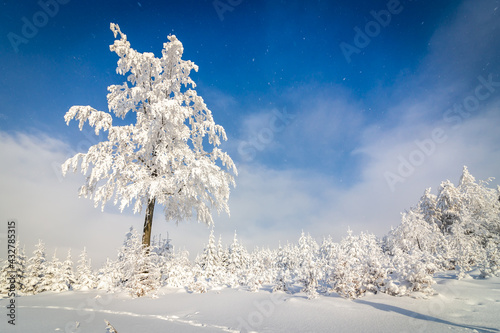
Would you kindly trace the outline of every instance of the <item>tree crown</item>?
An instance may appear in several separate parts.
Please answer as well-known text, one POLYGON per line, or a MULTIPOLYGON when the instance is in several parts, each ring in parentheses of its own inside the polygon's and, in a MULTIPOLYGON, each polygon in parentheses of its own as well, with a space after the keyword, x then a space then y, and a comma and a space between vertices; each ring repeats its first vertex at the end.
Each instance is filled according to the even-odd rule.
POLYGON ((80 131, 87 120, 95 129, 96 136, 101 130, 108 131, 108 139, 89 148, 88 153, 79 153, 65 162, 62 167, 64 176, 70 168, 76 172, 79 163, 82 173, 87 175, 86 182, 80 189, 80 196, 92 198, 96 207, 101 204, 103 210, 105 203, 114 197, 114 204, 119 204, 121 210, 133 203, 134 213, 142 211, 142 206, 152 199, 164 206, 166 219, 179 221, 190 217, 195 211, 198 221, 213 224, 210 208, 229 213, 227 202, 230 194, 229 186, 235 186, 233 174, 237 176, 237 170, 231 158, 218 147, 227 137, 222 126, 215 124, 211 112, 194 89, 196 85, 189 75, 191 70, 199 70, 193 62, 182 60, 183 45, 174 35, 168 36, 170 42, 164 43, 161 58, 156 58, 152 52, 141 53, 131 48, 126 36, 116 24, 111 23, 111 29, 116 39, 109 49, 119 56, 117 74, 127 75, 127 81, 120 85, 109 85, 107 97, 109 112, 98 111, 89 106, 72 106, 64 117, 67 124, 73 119, 78 120, 80 131), (136 112, 136 124, 114 127, 111 113, 123 119, 129 112, 136 112))

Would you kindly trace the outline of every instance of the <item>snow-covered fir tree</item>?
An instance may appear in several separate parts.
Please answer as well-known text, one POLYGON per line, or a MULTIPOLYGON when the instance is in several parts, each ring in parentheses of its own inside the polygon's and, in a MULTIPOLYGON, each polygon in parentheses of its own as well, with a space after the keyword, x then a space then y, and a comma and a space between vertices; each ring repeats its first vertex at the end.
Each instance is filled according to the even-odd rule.
POLYGON ((189 259, 189 253, 186 251, 174 251, 171 259, 165 262, 162 268, 164 277, 163 278, 164 284, 170 287, 178 288, 181 287, 192 286, 195 281, 193 266, 189 259))
POLYGON ((72 290, 76 282, 76 279, 74 273, 73 262, 71 254, 71 250, 69 248, 66 259, 62 263, 60 267, 60 271, 59 276, 54 279, 55 282, 53 286, 53 290, 60 291, 72 290))
POLYGON ((322 279, 322 271, 319 266, 321 262, 319 254, 319 247, 315 240, 308 234, 306 236, 303 231, 299 239, 298 258, 298 264, 296 273, 299 282, 303 283, 303 291, 307 294, 309 298, 313 298, 317 296, 318 281, 322 279))
POLYGON ((198 268, 197 281, 199 285, 197 288, 201 288, 201 292, 205 288, 204 284, 208 282, 210 286, 211 285, 217 285, 221 283, 222 275, 224 274, 223 269, 223 264, 220 257, 218 255, 218 251, 217 246, 215 242, 214 229, 212 228, 210 232, 209 239, 208 243, 201 255, 197 257, 196 262, 196 267, 198 268))
POLYGON ((24 292, 25 288, 26 268, 27 263, 26 260, 25 250, 24 245, 22 248, 18 240, 16 243, 16 260, 14 270, 15 268, 16 282, 16 290, 19 292, 24 292))
MULTIPOLYGON (((229 247, 228 251, 227 260, 227 271, 230 279, 229 284, 234 287, 238 285, 243 283, 244 277, 244 273, 247 269, 249 259, 248 257, 248 253, 244 247, 238 242, 236 231, 234 235, 233 241, 229 247)), ((221 260, 223 258, 219 258, 219 262, 222 263, 221 260)))
POLYGON ((219 238, 217 246, 217 255, 222 265, 222 266, 227 267, 228 263, 228 256, 229 258, 228 250, 224 248, 222 241, 222 235, 220 235, 219 238))
POLYGON ((381 243, 373 234, 363 233, 359 235, 353 235, 351 230, 348 230, 348 236, 342 239, 338 246, 331 246, 333 259, 329 259, 330 265, 330 270, 328 280, 332 290, 336 292, 343 297, 352 299, 363 296, 367 291, 376 292, 388 292, 388 287, 391 281, 389 276, 390 266, 389 258, 383 251, 381 243))
POLYGON ((436 205, 437 205, 437 196, 431 193, 431 188, 427 188, 421 198, 418 204, 418 208, 423 216, 423 218, 428 224, 433 225, 440 225, 440 221, 439 219, 440 215, 436 205))
POLYGON ((26 258, 24 248, 21 248, 19 241, 16 241, 14 251, 14 257, 10 260, 6 260, 0 271, 0 295, 7 295, 9 291, 14 291, 18 295, 24 292, 25 288, 26 270, 26 258))
POLYGON ((413 208, 402 214, 401 221, 398 227, 390 231, 390 232, 386 238, 385 245, 391 254, 397 248, 406 253, 409 253, 415 249, 427 252, 434 255, 441 254, 445 249, 447 241, 436 223, 428 223, 424 216, 419 208, 413 208))
POLYGON ((161 271, 159 265, 158 255, 153 251, 148 251, 147 247, 142 243, 141 238, 135 229, 132 226, 127 234, 124 243, 120 250, 116 267, 120 277, 120 283, 121 287, 128 291, 132 296, 139 297, 149 294, 153 295, 160 286, 161 280, 161 271))
POLYGON ((11 271, 10 265, 7 259, 2 264, 0 271, 0 297, 5 297, 8 295, 10 287, 11 271))
POLYGON ((94 289, 96 286, 96 279, 91 266, 91 260, 87 254, 86 247, 84 247, 79 257, 76 269, 76 276, 75 289, 85 290, 94 289))
POLYGON ((424 252, 417 249, 412 250, 409 252, 404 252, 399 248, 395 248, 391 257, 391 264, 394 270, 392 276, 393 280, 397 283, 390 281, 386 290, 387 293, 394 295, 407 295, 411 293, 418 292, 426 294, 430 294, 435 293, 431 286, 436 283, 432 275, 437 271, 438 267, 435 263, 435 258, 427 252, 424 252))
POLYGON ((249 290, 254 292, 259 290, 264 284, 274 284, 276 277, 276 253, 267 248, 260 249, 256 248, 253 252, 249 254, 247 268, 241 278, 242 284, 248 286, 249 290))
POLYGON ((156 253, 146 251, 146 247, 140 241, 142 252, 135 259, 134 271, 132 273, 130 277, 124 284, 124 288, 129 291, 130 294, 135 297, 141 297, 149 294, 151 296, 156 296, 156 292, 161 286, 161 279, 162 277, 161 270, 158 264, 159 261, 156 253))
POLYGON ((468 234, 473 234, 480 239, 480 242, 484 244, 488 239, 499 235, 500 227, 500 204, 496 190, 487 187, 488 183, 491 179, 484 181, 476 182, 475 178, 471 175, 465 166, 457 188, 461 195, 462 207, 461 215, 464 216, 465 222, 463 226, 468 234))
POLYGON ((61 291, 66 291, 71 289, 75 283, 75 279, 73 271, 73 263, 71 257, 71 253, 69 249, 68 255, 65 261, 63 262, 60 261, 57 256, 57 249, 56 249, 51 260, 47 265, 47 273, 44 279, 48 290, 60 292, 61 291))
POLYGON ((294 260, 297 254, 293 246, 288 243, 284 246, 279 246, 276 256, 276 275, 273 287, 273 291, 283 291, 287 292, 290 288, 293 283, 294 274, 297 266, 296 260, 294 260))
POLYGON ((72 106, 64 117, 67 124, 73 119, 79 121, 80 131, 87 120, 95 129, 96 136, 102 130, 108 132, 108 139, 93 146, 85 153, 79 153, 65 162, 62 167, 64 176, 70 168, 76 172, 79 164, 83 174, 90 173, 80 191, 80 196, 92 198, 96 206, 100 205, 104 209, 105 204, 114 197, 113 202, 122 209, 132 204, 134 213, 141 212, 143 207, 147 206, 142 242, 149 247, 155 203, 163 205, 166 219, 179 221, 191 219, 194 210, 198 221, 213 225, 211 210, 229 212, 228 201, 231 187, 234 183, 233 175, 238 174, 231 158, 219 148, 222 140, 228 140, 223 127, 215 123, 211 112, 195 90, 196 84, 189 76, 192 69, 197 71, 199 67, 190 61, 182 60, 183 44, 173 35, 168 36, 169 42, 163 44, 162 58, 157 58, 150 52, 141 53, 131 48, 130 43, 117 25, 112 23, 110 27, 115 37, 119 36, 109 48, 119 56, 117 72, 122 75, 128 75, 126 83, 108 86, 107 102, 110 113, 96 110, 89 106, 72 106), (125 118, 129 112, 136 112, 136 124, 120 126, 113 125, 112 113, 119 118, 125 118))
POLYGON ((327 291, 332 290, 335 283, 335 273, 334 268, 336 264, 336 260, 339 249, 339 244, 334 242, 330 235, 324 239, 319 249, 319 260, 321 263, 321 267, 323 271, 321 285, 322 292, 329 292, 327 291))
POLYGON ((352 235, 352 231, 348 229, 348 233, 347 237, 343 238, 336 254, 335 265, 333 271, 333 290, 341 296, 347 298, 353 299, 361 296, 365 291, 363 287, 363 281, 361 261, 362 255, 357 238, 352 235))
POLYGON ((460 216, 462 204, 461 199, 460 193, 453 183, 448 180, 441 183, 436 201, 436 208, 440 211, 439 221, 441 230, 446 233, 450 231, 451 226, 455 223, 460 223, 460 216))
POLYGON ((44 279, 47 286, 48 290, 55 291, 59 291, 66 290, 59 284, 59 280, 61 275, 61 268, 62 264, 57 256, 57 249, 55 249, 54 253, 51 259, 47 264, 47 269, 46 274, 44 279))
POLYGON ((103 267, 99 269, 96 277, 97 282, 96 287, 98 289, 105 290, 109 292, 112 292, 120 288, 121 282, 121 277, 117 267, 117 263, 107 258, 105 263, 103 267))
POLYGON ((25 288, 25 292, 30 294, 34 294, 42 292, 48 290, 47 282, 46 278, 47 270, 47 264, 45 252, 45 245, 40 239, 35 247, 35 251, 33 252, 33 256, 28 260, 26 270, 25 288))
POLYGON ((171 243, 171 239, 169 237, 167 232, 167 238, 162 238, 161 234, 158 236, 153 236, 151 243, 150 249, 151 251, 156 253, 159 257, 162 257, 167 259, 171 257, 173 253, 173 247, 171 243))

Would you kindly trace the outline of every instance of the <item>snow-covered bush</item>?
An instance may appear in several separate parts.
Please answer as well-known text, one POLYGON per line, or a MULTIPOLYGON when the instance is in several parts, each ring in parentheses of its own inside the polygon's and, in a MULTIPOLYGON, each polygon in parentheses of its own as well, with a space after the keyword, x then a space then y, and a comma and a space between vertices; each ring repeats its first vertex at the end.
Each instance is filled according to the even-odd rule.
POLYGON ((393 269, 391 276, 393 280, 386 292, 393 295, 407 295, 413 292, 420 292, 426 294, 433 294, 434 292, 432 286, 435 282, 433 276, 437 269, 434 258, 430 255, 417 249, 406 252, 398 248, 395 248, 391 258, 391 265, 393 269))
POLYGON ((389 281, 388 271, 389 269, 389 259, 383 251, 380 243, 374 235, 362 233, 358 236, 352 235, 352 231, 349 230, 347 235, 340 243, 333 255, 333 267, 330 274, 329 281, 332 285, 331 289, 343 297, 353 299, 361 296, 368 291, 374 292, 385 291, 385 288, 389 281))

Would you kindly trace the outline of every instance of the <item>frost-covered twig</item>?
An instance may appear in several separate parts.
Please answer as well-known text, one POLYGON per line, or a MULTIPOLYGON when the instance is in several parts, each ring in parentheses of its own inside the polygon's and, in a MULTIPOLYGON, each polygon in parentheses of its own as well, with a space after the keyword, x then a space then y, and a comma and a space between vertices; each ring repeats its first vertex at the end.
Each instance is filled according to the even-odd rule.
POLYGON ((108 322, 110 321, 104 320, 107 325, 106 327, 107 331, 107 333, 118 333, 118 331, 108 322))

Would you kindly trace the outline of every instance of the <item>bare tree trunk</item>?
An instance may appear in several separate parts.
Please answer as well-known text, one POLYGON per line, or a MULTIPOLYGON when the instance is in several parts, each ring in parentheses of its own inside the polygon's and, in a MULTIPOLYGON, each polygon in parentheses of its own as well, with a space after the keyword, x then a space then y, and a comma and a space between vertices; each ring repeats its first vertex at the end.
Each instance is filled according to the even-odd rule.
POLYGON ((151 237, 151 233, 153 217, 155 202, 155 198, 149 200, 148 205, 146 212, 145 221, 144 225, 142 242, 144 246, 148 249, 149 249, 151 237))

